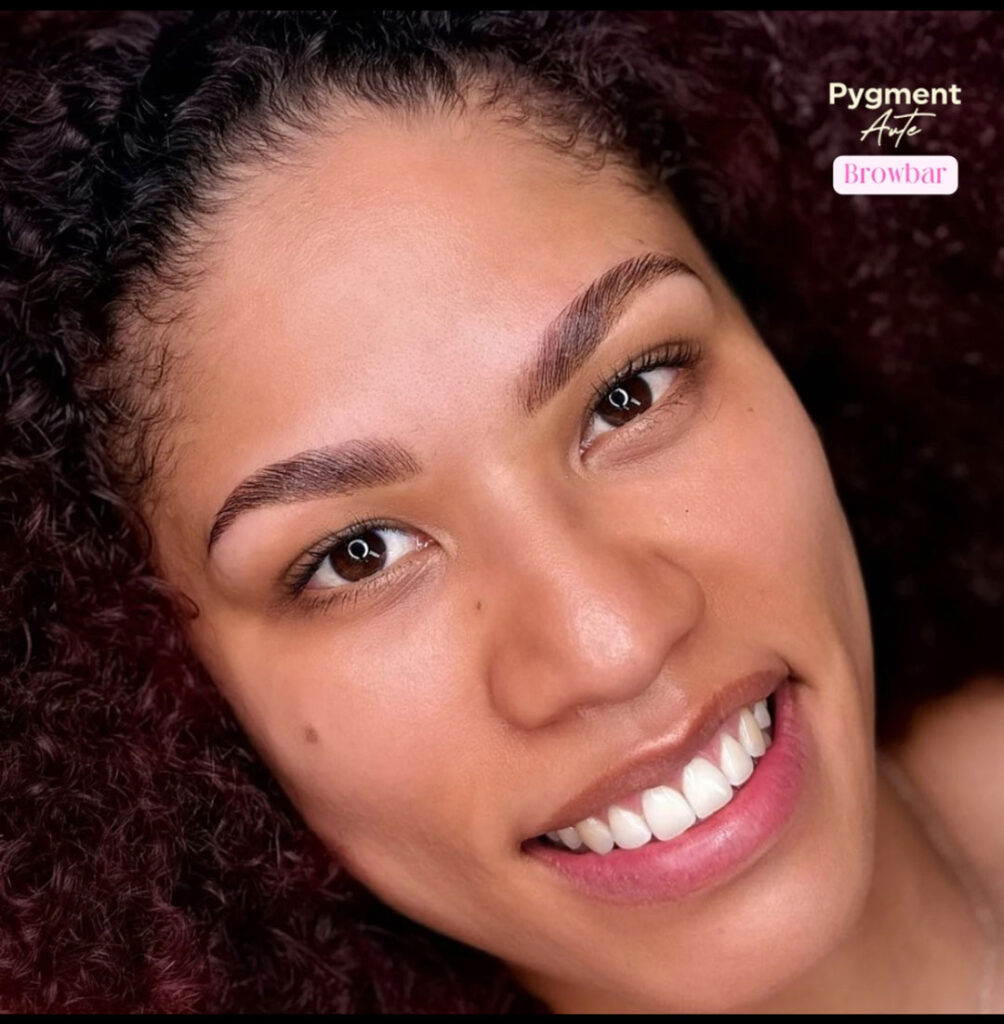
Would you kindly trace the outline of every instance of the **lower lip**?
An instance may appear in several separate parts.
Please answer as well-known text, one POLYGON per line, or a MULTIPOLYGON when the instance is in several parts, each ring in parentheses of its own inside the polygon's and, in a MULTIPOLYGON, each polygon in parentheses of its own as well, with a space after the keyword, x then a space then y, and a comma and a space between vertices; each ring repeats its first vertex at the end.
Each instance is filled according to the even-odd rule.
POLYGON ((541 842, 524 846, 526 854, 588 896, 609 902, 631 904, 677 900, 724 882, 751 866, 779 839, 799 803, 804 786, 807 738, 797 704, 797 683, 789 680, 774 693, 773 741, 748 782, 737 791, 728 805, 671 841, 653 841, 633 851, 616 848, 606 855, 567 852, 541 842))

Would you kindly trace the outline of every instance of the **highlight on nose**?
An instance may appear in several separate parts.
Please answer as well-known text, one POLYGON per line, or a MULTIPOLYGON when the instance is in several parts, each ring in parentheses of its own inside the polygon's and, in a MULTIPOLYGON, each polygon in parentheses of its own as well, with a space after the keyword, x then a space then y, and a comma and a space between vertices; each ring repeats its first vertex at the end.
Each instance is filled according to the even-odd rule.
POLYGON ((536 575, 534 582, 512 579, 507 582, 508 598, 496 605, 496 632, 488 666, 490 698, 498 714, 522 729, 544 727, 586 707, 629 701, 644 693, 658 678, 676 643, 692 629, 703 606, 699 585, 681 569, 653 557, 645 565, 631 558, 603 560, 602 570, 595 557, 579 561, 579 571, 570 576, 567 571, 536 575), (614 560, 620 567, 614 572, 609 567, 614 560))

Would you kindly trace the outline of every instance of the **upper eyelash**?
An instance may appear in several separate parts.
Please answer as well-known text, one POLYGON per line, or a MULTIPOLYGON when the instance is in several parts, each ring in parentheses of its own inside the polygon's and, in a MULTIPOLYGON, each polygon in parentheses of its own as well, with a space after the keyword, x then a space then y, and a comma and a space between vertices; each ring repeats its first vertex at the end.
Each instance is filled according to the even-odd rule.
POLYGON ((591 386, 593 400, 587 409, 587 419, 596 413, 608 393, 638 374, 657 367, 669 367, 688 368, 695 365, 700 355, 698 348, 690 341, 679 340, 664 343, 638 356, 632 358, 611 376, 602 377, 591 386))
MULTIPOLYGON (((323 538, 305 552, 299 564, 292 568, 292 577, 284 588, 287 594, 286 605, 305 600, 312 610, 323 611, 334 603, 349 604, 355 601, 371 586, 377 586, 383 583, 370 583, 365 579, 349 586, 333 588, 329 596, 323 599, 311 600, 300 597, 308 583, 335 546, 348 537, 368 529, 398 528, 397 524, 378 518, 353 518, 340 530, 323 538)), ((679 340, 660 344, 655 348, 632 358, 612 375, 600 378, 590 386, 592 400, 588 403, 583 426, 598 410, 608 393, 638 374, 657 367, 693 368, 700 359, 701 350, 689 341, 679 340)), ((373 578, 383 581, 391 569, 373 578)))
MULTIPOLYGON (((287 589, 291 597, 297 598, 335 546, 347 538, 365 530, 385 528, 395 528, 395 524, 382 519, 370 517, 371 518, 354 518, 341 529, 323 538, 305 552, 300 561, 292 567, 287 589)), ((335 592, 342 590, 357 590, 361 584, 343 588, 334 588, 335 592)))

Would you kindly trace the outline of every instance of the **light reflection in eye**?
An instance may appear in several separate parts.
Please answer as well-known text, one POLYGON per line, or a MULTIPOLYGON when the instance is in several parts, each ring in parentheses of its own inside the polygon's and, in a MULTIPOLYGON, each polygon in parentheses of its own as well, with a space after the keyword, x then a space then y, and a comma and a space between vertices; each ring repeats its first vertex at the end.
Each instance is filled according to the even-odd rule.
MULTIPOLYGON (((313 608, 321 609, 355 600, 364 593, 377 589, 398 575, 392 568, 408 555, 433 543, 429 538, 411 529, 379 519, 355 520, 337 533, 326 538, 305 554, 289 583, 285 585, 288 602, 304 601, 313 608), (314 591, 328 592, 327 599, 315 599, 301 595, 314 591)), ((668 342, 631 360, 616 373, 593 387, 593 398, 582 442, 583 450, 599 437, 643 416, 669 393, 681 371, 695 367, 701 358, 701 347, 686 341, 668 342)))
POLYGON ((659 401, 669 389, 678 373, 678 369, 666 366, 638 373, 610 390, 605 399, 593 413, 593 420, 598 425, 587 433, 583 443, 589 444, 597 437, 625 424, 645 412, 659 401))

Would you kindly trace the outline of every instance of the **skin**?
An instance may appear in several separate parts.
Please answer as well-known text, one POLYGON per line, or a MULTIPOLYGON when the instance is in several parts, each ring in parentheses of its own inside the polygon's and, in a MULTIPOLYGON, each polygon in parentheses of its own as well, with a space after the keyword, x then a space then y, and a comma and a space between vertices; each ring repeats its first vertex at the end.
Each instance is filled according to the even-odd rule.
POLYGON ((1004 921, 1004 815, 986 812, 988 808, 1001 808, 1001 770, 1000 737, 1004 731, 1004 676, 981 676, 954 693, 920 709, 905 740, 891 752, 928 806, 932 808, 945 832, 970 865, 989 905, 998 914, 998 921, 1004 921))
POLYGON ((180 352, 171 465, 148 509, 159 569, 201 608, 188 627, 193 646, 309 825, 376 895, 422 923, 498 955, 555 1010, 784 1008, 971 1001, 973 966, 946 952, 951 942, 979 942, 962 896, 876 775, 872 738, 872 651, 867 606, 854 546, 817 434, 793 389, 674 205, 663 194, 641 191, 614 162, 593 171, 483 114, 398 116, 374 111, 345 128, 304 140, 284 166, 252 172, 208 230, 203 272, 169 341, 180 352), (737 875, 681 901, 625 908, 580 896, 522 854, 519 843, 609 767, 666 735, 732 680, 754 669, 787 664, 797 673, 810 748, 805 797, 777 843, 737 875), (237 519, 206 557, 208 531, 223 500, 250 472, 303 451, 355 438, 396 438, 425 468, 419 477, 367 491, 254 510, 237 519), (528 416, 511 399, 552 319, 591 282, 617 263, 653 251, 682 259, 697 273, 657 280, 634 296, 601 344, 556 397, 528 416), (304 552, 358 516, 392 519, 407 550, 384 585, 324 611, 309 604, 334 592, 330 567, 292 607, 277 608, 280 577, 304 552), (597 384, 660 341, 693 338, 703 354, 697 369, 676 374, 662 404, 582 450, 582 428, 597 384), (896 948, 942 966, 937 987, 922 978, 906 994, 888 948, 918 913, 911 886, 922 886, 945 928, 896 948))

